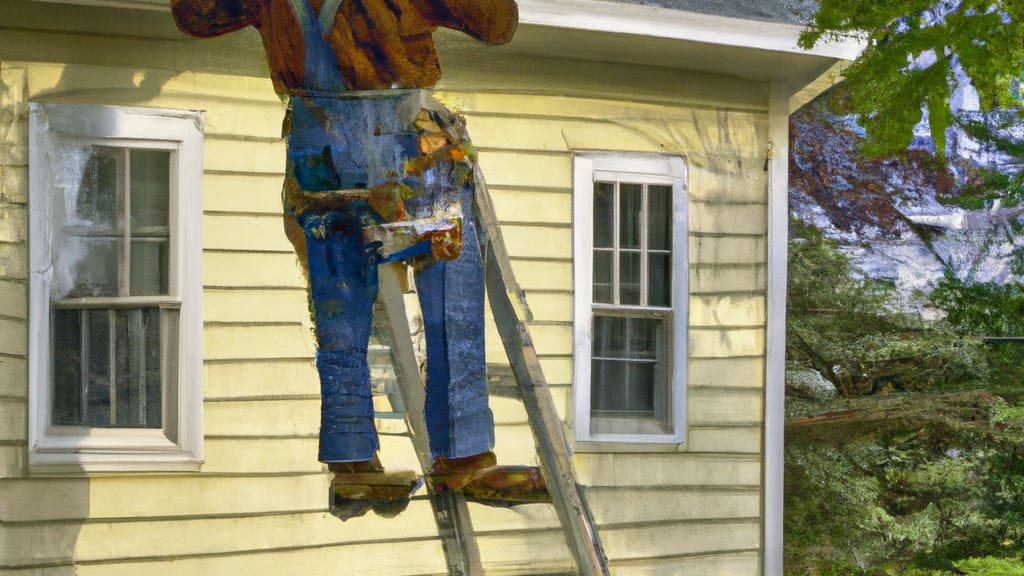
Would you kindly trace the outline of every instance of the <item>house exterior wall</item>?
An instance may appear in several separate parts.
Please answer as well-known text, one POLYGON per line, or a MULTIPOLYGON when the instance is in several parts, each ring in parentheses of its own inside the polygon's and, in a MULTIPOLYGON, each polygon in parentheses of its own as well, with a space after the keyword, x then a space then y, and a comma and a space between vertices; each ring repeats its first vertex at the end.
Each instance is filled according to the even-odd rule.
MULTIPOLYGON (((302 274, 282 230, 279 201, 285 149, 279 133, 283 107, 263 73, 262 54, 253 31, 201 42, 180 38, 165 13, 131 12, 2 0, 0 10, 19 16, 0 33, 0 521, 0 573, 91 574, 443 574, 446 566, 429 503, 421 494, 395 519, 369 515, 342 523, 327 511, 330 474, 315 460, 319 396, 302 274), (199 473, 38 476, 27 468, 28 101, 71 102, 205 110, 203 252, 205 463, 199 473)), ((562 418, 572 413, 572 150, 676 153, 687 157, 689 194, 690 304, 686 442, 677 446, 576 446, 575 461, 615 574, 757 574, 760 568, 767 210, 767 90, 759 84, 657 68, 535 58, 476 48, 443 51, 444 78, 436 97, 466 116, 517 276, 534 314, 531 331, 562 418)), ((553 509, 542 505, 506 510, 470 505, 484 566, 494 573, 569 572, 570 562, 553 509)), ((503 463, 537 463, 524 409, 513 399, 494 397, 498 458, 503 463)), ((416 457, 400 423, 382 420, 382 457, 391 468, 416 468, 416 457)), ((489 332, 488 361, 504 362, 494 329, 489 332)))

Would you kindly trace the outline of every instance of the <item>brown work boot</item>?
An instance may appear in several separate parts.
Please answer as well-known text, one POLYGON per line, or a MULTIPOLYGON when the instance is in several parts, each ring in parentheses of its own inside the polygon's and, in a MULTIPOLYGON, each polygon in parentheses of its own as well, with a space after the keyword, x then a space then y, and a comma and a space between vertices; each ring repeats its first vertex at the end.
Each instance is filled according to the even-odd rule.
POLYGON ((475 474, 482 470, 496 465, 496 457, 493 452, 488 451, 475 455, 458 458, 451 458, 439 457, 435 458, 431 470, 428 475, 432 487, 438 492, 450 490, 459 490, 469 482, 475 474))
POLYGON ((459 491, 469 500, 495 506, 510 506, 527 503, 550 502, 544 478, 539 468, 532 466, 497 466, 494 452, 487 452, 473 456, 453 459, 437 458, 428 477, 434 492, 459 491))
POLYGON ((386 472, 380 462, 378 457, 375 453, 371 460, 359 462, 336 462, 328 463, 328 467, 335 475, 332 485, 332 513, 344 520, 362 515, 372 509, 382 516, 391 517, 405 509, 412 495, 423 484, 423 480, 415 471, 386 472))

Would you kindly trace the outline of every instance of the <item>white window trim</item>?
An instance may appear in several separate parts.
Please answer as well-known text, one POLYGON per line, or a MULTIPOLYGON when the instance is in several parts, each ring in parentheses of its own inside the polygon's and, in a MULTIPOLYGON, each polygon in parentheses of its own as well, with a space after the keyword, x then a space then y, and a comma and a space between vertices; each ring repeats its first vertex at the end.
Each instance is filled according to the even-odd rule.
POLYGON ((30 243, 29 390, 29 463, 32 474, 58 473, 147 471, 158 472, 198 470, 203 461, 202 400, 202 342, 201 205, 203 121, 202 112, 73 104, 30 103, 30 159, 29 182, 30 243), (54 143, 59 139, 83 140, 120 146, 174 149, 171 171, 170 227, 173 240, 170 277, 178 292, 170 294, 180 300, 177 396, 175 406, 165 406, 163 429, 113 428, 50 426, 52 398, 50 341, 51 285, 54 273, 51 263, 52 203, 49 174, 54 143))
POLYGON ((688 303, 689 296, 688 233, 688 207, 685 160, 680 156, 602 152, 576 152, 573 157, 574 321, 574 437, 577 442, 615 443, 680 444, 685 439, 688 303), (591 432, 591 367, 593 303, 592 299, 593 273, 592 267, 593 239, 593 189, 595 180, 600 178, 619 179, 640 183, 669 184, 673 187, 673 286, 672 291, 673 313, 670 321, 673 345, 671 354, 672 376, 670 388, 671 416, 671 431, 667 433, 629 434, 591 432))

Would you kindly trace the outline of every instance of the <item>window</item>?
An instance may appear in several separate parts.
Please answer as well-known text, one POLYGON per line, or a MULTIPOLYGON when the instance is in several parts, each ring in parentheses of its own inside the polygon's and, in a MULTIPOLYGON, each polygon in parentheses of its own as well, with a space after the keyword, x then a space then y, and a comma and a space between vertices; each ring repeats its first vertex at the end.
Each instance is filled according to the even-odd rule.
POLYGON ((30 115, 30 294, 30 464, 36 469, 59 471, 197 470, 201 460, 201 239, 202 115, 195 112, 82 105, 33 103, 30 115))
POLYGON ((574 264, 575 298, 574 329, 575 391, 574 395, 575 437, 579 441, 680 443, 684 432, 687 305, 688 301, 687 206, 684 159, 670 156, 585 153, 574 157, 574 264))

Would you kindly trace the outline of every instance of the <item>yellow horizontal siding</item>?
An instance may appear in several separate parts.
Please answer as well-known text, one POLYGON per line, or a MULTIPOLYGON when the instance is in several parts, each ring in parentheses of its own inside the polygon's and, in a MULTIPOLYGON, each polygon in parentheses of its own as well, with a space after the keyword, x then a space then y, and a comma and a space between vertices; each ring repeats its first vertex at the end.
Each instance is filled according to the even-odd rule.
POLYGON ((280 287, 304 289, 306 285, 300 265, 295 255, 283 253, 203 252, 203 284, 208 287, 280 287))
POLYGON ((27 438, 27 417, 28 413, 27 408, 28 404, 26 399, 20 398, 5 398, 0 400, 0 442, 24 442, 27 438))
POLYGON ((476 539, 483 565, 487 574, 558 574, 571 572, 572 560, 561 531, 556 528, 545 530, 533 530, 526 532, 508 532, 479 534, 476 539))
POLYGON ((239 251, 293 253, 293 248, 284 233, 282 216, 276 215, 240 215, 216 213, 204 215, 203 220, 204 248, 208 250, 229 250, 239 251))
POLYGON ((203 292, 204 322, 228 323, 263 322, 293 322, 302 321, 309 316, 308 301, 305 289, 225 290, 210 288, 203 292))
POLYGON ((766 245, 766 238, 762 236, 739 237, 735 236, 704 236, 700 237, 691 237, 689 247, 690 265, 697 265, 712 263, 717 265, 728 264, 740 264, 747 265, 765 263, 767 258, 766 245))
POLYGON ((766 301, 764 296, 760 295, 738 296, 734 295, 714 296, 693 295, 689 301, 689 325, 695 327, 757 326, 763 325, 766 320, 766 301))
MULTIPOLYGON (((572 318, 572 312, 573 300, 571 292, 539 292, 535 290, 525 289, 526 297, 533 320, 545 322, 570 322, 572 318)), ((517 267, 514 263, 514 268, 517 272, 520 268, 529 268, 529 264, 524 263, 517 267)))
POLYGON ((716 519, 748 519, 757 517, 760 509, 760 496, 756 490, 701 490, 670 488, 653 490, 645 488, 592 488, 586 491, 592 502, 590 507, 595 519, 603 525, 632 525, 652 522, 693 521, 716 519))
POLYGON ((28 354, 27 335, 27 321, 22 319, 8 318, 4 318, 0 317, 0 353, 11 355, 23 356, 28 354))
POLYGON ((436 532, 429 503, 424 500, 416 500, 403 513, 403 533, 397 536, 389 522, 378 522, 375 515, 344 522, 324 511, 300 514, 128 522, 91 522, 81 526, 75 548, 77 561, 83 562, 139 558, 184 556, 200 554, 218 554, 316 546, 345 545, 395 539, 410 540, 435 538, 436 532))
POLYGON ((217 399, 306 396, 319 394, 318 378, 312 357, 306 358, 266 360, 255 362, 243 360, 216 362, 207 362, 204 367, 205 397, 209 400, 217 399))
POLYGON ((281 200, 282 177, 276 175, 213 173, 205 173, 203 183, 203 209, 208 213, 214 212, 223 213, 239 212, 264 214, 281 218, 282 205, 281 200))
POLYGON ((691 327, 689 331, 689 340, 688 355, 692 358, 725 358, 737 356, 762 356, 765 349, 765 334, 763 328, 753 329, 736 328, 718 329, 708 329, 691 327))
POLYGON ((8 478, 16 478, 24 476, 27 459, 26 447, 22 442, 15 445, 0 445, 0 482, 4 482, 8 478))
POLYGON ((328 474, 316 474, 289 476, 232 476, 228 477, 192 476, 151 477, 142 482, 132 477, 60 478, 12 480, 0 483, 0 495, 4 500, 3 521, 11 523, 78 520, 88 518, 115 520, 138 520, 148 516, 193 518, 223 516, 282 514, 297 511, 326 510, 328 502, 325 496, 330 480, 328 474))
POLYGON ((207 437, 232 436, 273 437, 315 437, 319 429, 319 396, 307 399, 290 398, 279 400, 224 402, 207 403, 204 409, 206 424, 204 432, 207 437))
POLYGON ((530 427, 526 424, 495 425, 495 442, 494 451, 498 457, 499 463, 506 464, 538 465, 539 461, 530 427))
MULTIPOLYGON (((28 178, 28 173, 27 166, 21 165, 6 165, 0 164, 0 192, 8 203, 27 204, 28 178)), ((2 151, 5 146, 2 142, 4 137, 9 136, 10 128, 0 128, 0 156, 4 155, 2 151)), ((0 118, 3 118, 2 112, 0 118)))
POLYGON ((688 425, 696 426, 755 425, 760 422, 763 412, 763 398, 760 390, 723 390, 703 388, 696 388, 688 391, 688 425))
POLYGON ((710 554, 742 550, 759 549, 761 536, 758 521, 745 521, 706 523, 666 523, 623 528, 605 529, 602 534, 602 543, 609 558, 614 560, 627 559, 656 558, 670 553, 675 555, 690 554, 710 554))
POLYGON ((208 171, 235 173, 256 173, 283 174, 285 165, 286 144, 278 138, 263 140, 246 140, 219 138, 214 136, 205 138, 203 154, 204 169, 208 171))
POLYGON ((28 294, 27 285, 22 282, 17 282, 6 279, 0 279, 0 307, 3 311, 4 316, 19 319, 27 319, 28 309, 28 294))
POLYGON ((2 369, 0 369, 0 396, 19 398, 27 398, 28 392, 27 382, 28 374, 28 363, 27 358, 8 356, 2 359, 2 369))
POLYGON ((706 555, 643 561, 611 562, 611 568, 617 576, 676 576, 684 574, 688 576, 746 576, 760 573, 761 565, 758 552, 741 552, 737 553, 706 555))
MULTIPOLYGON (((563 289, 567 285, 571 285, 572 279, 572 261, 555 261, 533 260, 529 261, 515 260, 513 264, 513 269, 520 287, 524 290, 541 290, 550 291, 563 289)), ((534 306, 533 300, 527 300, 532 310, 534 306)))
POLYGON ((744 171, 737 170, 729 172, 694 164, 688 165, 688 190, 691 200, 704 202, 765 203, 767 196, 767 174, 760 169, 764 159, 762 157, 759 166, 748 166, 744 171))
POLYGON ((688 368, 688 382, 690 386, 721 387, 763 387, 764 381, 764 362, 758 358, 722 358, 708 359, 702 358, 690 360, 688 368))
POLYGON ((723 264, 711 262, 703 262, 699 264, 691 264, 690 275, 690 288, 691 294, 700 294, 738 292, 765 291, 767 287, 767 268, 764 263, 746 264, 723 264))
MULTIPOLYGON (((219 576, 227 574, 243 574, 247 576, 280 576, 284 574, 301 574, 305 576, 439 576, 447 574, 441 543, 436 540, 388 541, 373 543, 323 546, 240 553, 227 555, 169 559, 161 558, 135 562, 85 563, 76 566, 76 576, 136 576, 143 573, 149 576, 219 576)), ((383 522, 385 526, 394 522, 383 522)))
POLYGON ((762 449, 762 429, 760 424, 741 427, 734 425, 712 426, 697 426, 692 424, 688 428, 685 447, 687 452, 694 453, 712 453, 759 454, 762 449))
POLYGON ((208 325, 204 330, 204 355, 207 360, 225 360, 275 358, 308 358, 313 356, 313 334, 298 322, 288 324, 258 325, 237 324, 231 325, 208 325))
POLYGON ((692 233, 717 234, 761 235, 767 233, 768 210, 766 204, 759 204, 719 203, 691 201, 689 205, 689 228, 692 233))
POLYGON ((688 486, 757 487, 760 482, 760 464, 757 458, 729 456, 679 454, 645 454, 577 453, 574 459, 579 479, 586 486, 688 486))

